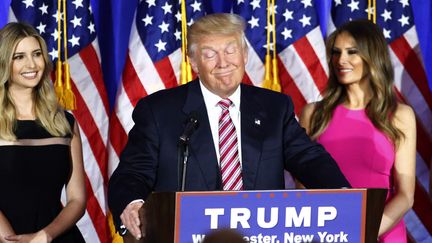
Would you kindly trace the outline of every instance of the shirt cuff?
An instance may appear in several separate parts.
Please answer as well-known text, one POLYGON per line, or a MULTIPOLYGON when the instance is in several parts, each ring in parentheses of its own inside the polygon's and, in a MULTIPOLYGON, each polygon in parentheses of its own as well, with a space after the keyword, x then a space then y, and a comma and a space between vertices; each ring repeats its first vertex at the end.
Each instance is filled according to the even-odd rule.
POLYGON ((129 205, 136 202, 140 202, 144 203, 145 201, 142 199, 137 199, 132 201, 127 205, 129 205))
POLYGON ((126 235, 126 234, 128 231, 126 227, 122 224, 120 227, 119 234, 122 236, 126 235))

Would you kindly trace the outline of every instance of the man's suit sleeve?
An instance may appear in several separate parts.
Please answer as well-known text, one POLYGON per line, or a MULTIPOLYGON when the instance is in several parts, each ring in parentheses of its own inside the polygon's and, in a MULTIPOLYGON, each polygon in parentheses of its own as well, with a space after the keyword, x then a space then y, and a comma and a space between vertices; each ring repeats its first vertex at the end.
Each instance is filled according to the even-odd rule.
POLYGON ((159 150, 158 128, 151 109, 146 100, 142 99, 138 103, 134 110, 132 117, 135 124, 129 133, 128 137, 128 141, 120 157, 120 163, 109 180, 108 193, 108 203, 114 218, 115 223, 118 229, 121 224, 119 216, 130 202, 136 199, 146 199, 152 190, 155 179, 155 172, 157 165, 157 161, 159 150))
POLYGON ((350 187, 350 185, 334 160, 326 150, 319 144, 310 140, 304 129, 300 126, 295 117, 294 112, 294 108, 291 99, 287 96, 287 106, 288 108, 284 118, 284 126, 283 130, 284 136, 284 150, 285 166, 287 170, 307 188, 335 188, 350 187))

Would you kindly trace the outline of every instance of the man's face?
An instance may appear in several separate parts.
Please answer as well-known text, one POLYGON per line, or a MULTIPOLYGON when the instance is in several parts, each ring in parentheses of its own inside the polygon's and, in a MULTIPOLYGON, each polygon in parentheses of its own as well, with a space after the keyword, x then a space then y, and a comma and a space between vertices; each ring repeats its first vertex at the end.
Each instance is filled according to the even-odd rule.
POLYGON ((243 47, 241 39, 239 35, 212 35, 202 37, 196 44, 196 48, 190 59, 193 70, 197 73, 204 86, 213 93, 223 98, 230 96, 237 88, 243 79, 247 57, 247 53, 246 48, 243 47))

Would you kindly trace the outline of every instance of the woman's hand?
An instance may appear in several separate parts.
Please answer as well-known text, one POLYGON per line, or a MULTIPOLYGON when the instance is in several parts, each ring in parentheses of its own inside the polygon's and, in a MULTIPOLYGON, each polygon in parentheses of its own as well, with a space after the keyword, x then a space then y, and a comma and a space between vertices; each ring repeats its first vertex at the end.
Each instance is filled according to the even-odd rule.
POLYGON ((50 243, 52 240, 51 236, 50 236, 43 230, 38 231, 38 232, 30 234, 14 235, 10 236, 6 236, 5 239, 12 242, 21 243, 50 243))

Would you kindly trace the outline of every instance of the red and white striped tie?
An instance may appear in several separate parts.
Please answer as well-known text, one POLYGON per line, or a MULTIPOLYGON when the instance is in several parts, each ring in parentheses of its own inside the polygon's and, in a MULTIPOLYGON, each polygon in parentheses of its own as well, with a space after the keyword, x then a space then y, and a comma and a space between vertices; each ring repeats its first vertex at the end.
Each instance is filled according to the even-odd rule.
POLYGON ((219 120, 219 142, 220 164, 222 178, 223 190, 243 190, 243 184, 241 172, 241 168, 238 150, 238 143, 236 131, 235 127, 230 116, 228 108, 232 105, 232 101, 228 99, 222 99, 218 104, 222 109, 222 113, 219 120))

